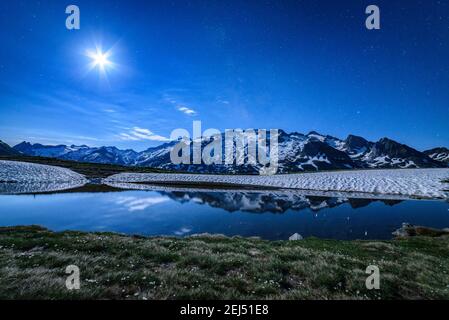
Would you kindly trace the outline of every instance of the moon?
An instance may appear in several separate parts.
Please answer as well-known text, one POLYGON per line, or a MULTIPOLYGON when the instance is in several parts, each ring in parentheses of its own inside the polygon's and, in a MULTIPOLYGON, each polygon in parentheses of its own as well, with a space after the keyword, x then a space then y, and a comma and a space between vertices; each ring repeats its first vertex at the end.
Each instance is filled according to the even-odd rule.
POLYGON ((104 73, 105 72, 107 67, 111 67, 113 64, 109 59, 110 55, 111 57, 111 51, 103 52, 102 49, 97 47, 95 51, 87 51, 87 56, 92 59, 90 66, 91 66, 91 69, 98 67, 100 71, 104 73))
POLYGON ((93 56, 94 64, 99 66, 100 68, 104 68, 105 66, 110 64, 111 63, 108 59, 107 55, 101 52, 99 52, 93 56))

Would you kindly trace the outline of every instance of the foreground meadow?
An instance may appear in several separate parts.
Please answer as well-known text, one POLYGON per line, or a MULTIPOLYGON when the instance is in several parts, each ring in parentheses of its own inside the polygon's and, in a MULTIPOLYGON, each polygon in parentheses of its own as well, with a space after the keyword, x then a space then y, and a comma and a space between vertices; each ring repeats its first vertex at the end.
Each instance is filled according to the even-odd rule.
POLYGON ((449 299, 449 237, 416 237, 387 241, 336 241, 311 238, 299 241, 265 241, 260 239, 203 235, 185 238, 148 238, 107 233, 55 232, 36 226, 0 228, 0 299, 7 299, 449 299), (65 272, 67 265, 76 265, 80 268, 81 290, 68 290, 65 285, 67 276, 65 272), (368 290, 364 284, 368 275, 364 272, 369 264, 380 268, 380 290, 368 290))

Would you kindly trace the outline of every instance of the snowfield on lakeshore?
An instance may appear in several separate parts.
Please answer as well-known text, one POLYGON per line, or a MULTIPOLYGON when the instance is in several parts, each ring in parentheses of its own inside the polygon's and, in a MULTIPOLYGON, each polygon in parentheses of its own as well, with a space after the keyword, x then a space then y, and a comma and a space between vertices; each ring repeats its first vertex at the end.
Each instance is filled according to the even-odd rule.
POLYGON ((449 198, 449 184, 442 181, 449 178, 449 169, 396 169, 394 170, 370 170, 310 173, 267 176, 233 175, 173 174, 147 173, 120 173, 107 178, 103 181, 108 184, 142 182, 146 183, 187 184, 227 185, 282 188, 306 190, 350 192, 406 196, 413 198, 432 198, 445 199, 449 198))
POLYGON ((39 192, 62 190, 82 186, 88 182, 84 176, 65 168, 17 161, 8 161, 0 160, 0 193, 16 193, 39 192))

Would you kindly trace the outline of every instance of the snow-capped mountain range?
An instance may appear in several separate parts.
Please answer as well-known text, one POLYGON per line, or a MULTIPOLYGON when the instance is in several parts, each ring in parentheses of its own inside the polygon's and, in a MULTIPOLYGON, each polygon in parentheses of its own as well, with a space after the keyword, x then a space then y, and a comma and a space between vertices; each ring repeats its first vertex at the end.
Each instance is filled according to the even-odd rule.
MULTIPOLYGON (((368 168, 433 168, 449 166, 449 150, 445 148, 437 148, 421 152, 410 147, 387 138, 383 138, 376 142, 371 142, 359 136, 350 135, 344 140, 327 135, 323 135, 313 131, 307 134, 303 134, 295 132, 289 133, 279 129, 279 164, 278 173, 287 173, 309 171, 368 168)), ((179 141, 173 141, 139 152, 132 150, 121 150, 115 147, 99 147, 57 145, 53 146, 23 142, 10 149, 25 155, 48 157, 85 162, 115 164, 130 166, 140 166, 192 172, 211 173, 258 173, 260 166, 254 165, 224 165, 188 164, 174 165, 170 159, 170 151, 179 141)), ((203 149, 212 139, 204 139, 201 142, 203 149)), ((224 151, 224 134, 222 134, 223 141, 222 145, 224 151)))

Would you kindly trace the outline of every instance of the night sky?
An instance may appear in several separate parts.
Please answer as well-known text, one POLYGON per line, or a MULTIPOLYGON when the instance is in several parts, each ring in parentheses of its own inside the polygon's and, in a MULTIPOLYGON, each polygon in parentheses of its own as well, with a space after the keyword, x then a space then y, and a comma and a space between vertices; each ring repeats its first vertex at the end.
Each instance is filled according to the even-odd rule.
POLYGON ((342 138, 352 133, 374 141, 386 136, 421 150, 438 146, 449 146, 449 1, 381 0, 240 1, 234 0, 208 1, 111 1, 49 1, 0 1, 0 139, 12 145, 24 140, 49 144, 86 144, 91 146, 112 145, 140 150, 162 143, 176 127, 192 130, 192 120, 202 120, 203 129, 210 128, 278 128, 306 133, 312 130, 342 138), (97 66, 89 70, 92 59, 85 53, 98 47, 110 52, 110 64, 103 73, 97 66), (381 30, 366 30, 365 25, 365 8, 370 4, 379 5, 381 12, 381 30), (67 30, 65 7, 70 4, 78 5, 81 12, 81 30, 67 30))

